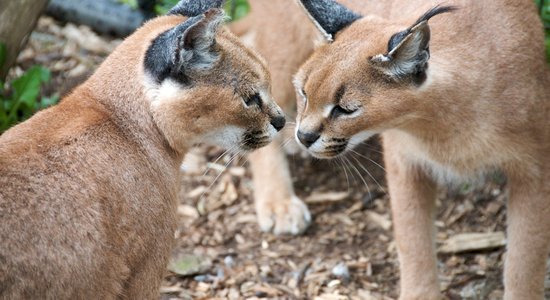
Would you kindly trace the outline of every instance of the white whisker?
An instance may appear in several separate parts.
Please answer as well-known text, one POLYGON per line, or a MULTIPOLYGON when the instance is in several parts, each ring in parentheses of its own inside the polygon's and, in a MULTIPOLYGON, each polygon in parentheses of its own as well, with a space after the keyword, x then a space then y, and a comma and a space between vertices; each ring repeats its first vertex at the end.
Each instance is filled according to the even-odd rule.
POLYGON ((367 182, 366 181, 362 176, 359 170, 345 157, 343 157, 350 165, 355 171, 366 187, 369 195, 370 197, 371 193, 371 192, 367 182))
POLYGON ((380 184, 368 170, 361 163, 356 157, 352 156, 351 156, 357 163, 361 169, 363 169, 368 175, 378 186, 383 192, 384 190, 384 189, 380 184))
POLYGON ((210 190, 216 182, 220 177, 221 175, 225 173, 225 170, 227 170, 228 166, 232 163, 234 159, 240 155, 241 151, 239 151, 234 155, 230 158, 230 159, 224 166, 224 170, 219 173, 214 179, 210 185, 204 190, 199 199, 202 200, 206 193, 210 191, 210 190))
POLYGON ((370 161, 370 162, 374 164, 384 171, 385 173, 386 171, 384 167, 383 167, 379 164, 370 158, 364 155, 363 155, 356 151, 352 149, 349 150, 351 151, 355 154, 370 161))

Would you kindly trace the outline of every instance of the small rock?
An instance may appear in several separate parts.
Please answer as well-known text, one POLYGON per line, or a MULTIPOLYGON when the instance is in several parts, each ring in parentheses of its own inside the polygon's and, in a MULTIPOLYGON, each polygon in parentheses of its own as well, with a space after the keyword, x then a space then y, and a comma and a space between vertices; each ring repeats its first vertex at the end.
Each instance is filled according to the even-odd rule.
POLYGON ((348 267, 344 262, 340 262, 334 267, 333 267, 332 271, 331 271, 334 276, 341 278, 346 279, 346 280, 350 278, 349 268, 348 267))
POLYGON ((169 263, 168 268, 170 271, 179 275, 184 276, 199 274, 207 272, 212 266, 212 261, 208 258, 199 256, 191 255, 187 255, 183 254, 172 258, 169 263))
POLYGON ((224 258, 224 264, 229 268, 233 268, 235 264, 235 262, 232 256, 229 255, 224 258))

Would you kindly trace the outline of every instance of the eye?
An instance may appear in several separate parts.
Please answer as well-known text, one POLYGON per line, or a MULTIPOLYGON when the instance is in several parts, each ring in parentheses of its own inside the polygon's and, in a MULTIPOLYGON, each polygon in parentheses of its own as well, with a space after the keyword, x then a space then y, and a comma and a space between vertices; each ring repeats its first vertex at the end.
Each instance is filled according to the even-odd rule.
POLYGON ((299 89, 298 92, 298 94, 303 98, 301 99, 305 102, 307 102, 307 97, 305 91, 303 89, 299 89))
POLYGON ((358 110, 357 108, 353 109, 345 108, 339 105, 336 105, 333 109, 331 113, 331 117, 334 118, 336 118, 341 115, 348 115, 352 114, 358 110))
POLYGON ((259 107, 262 107, 262 100, 260 95, 258 94, 260 93, 254 93, 256 94, 252 94, 252 95, 245 98, 244 101, 247 107, 250 107, 256 105, 259 107))

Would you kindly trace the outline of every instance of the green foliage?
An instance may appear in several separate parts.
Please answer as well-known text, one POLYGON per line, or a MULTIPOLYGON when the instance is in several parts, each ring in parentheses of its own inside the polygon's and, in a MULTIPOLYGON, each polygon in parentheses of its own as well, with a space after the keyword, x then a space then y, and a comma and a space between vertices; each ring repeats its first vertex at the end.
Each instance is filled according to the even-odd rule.
POLYGON ((129 6, 134 9, 137 9, 138 8, 138 4, 137 0, 118 0, 118 2, 125 4, 129 6))
POLYGON ((166 14, 169 10, 179 2, 179 0, 156 0, 155 13, 158 15, 162 15, 166 14))
MULTIPOLYGON (((4 90, 5 84, 0 81, 0 133, 6 130, 10 127, 18 122, 28 118, 37 111, 54 104, 59 100, 57 96, 39 98, 42 84, 49 82, 51 77, 50 71, 42 66, 33 66, 22 75, 7 84, 8 89, 4 90)), ((4 64, 6 55, 5 45, 0 44, 0 67, 4 64)))
MULTIPOLYGON (((227 0, 225 4, 225 9, 226 13, 230 16, 233 21, 237 20, 245 16, 249 12, 250 8, 248 4, 247 0, 227 0)), ((156 2, 155 9, 155 13, 158 15, 163 15, 179 2, 179 0, 150 0, 156 2)), ((138 8, 138 4, 137 0, 117 0, 135 9, 138 8)))
POLYGON ((248 14, 250 10, 250 7, 247 0, 228 0, 225 5, 225 9, 226 11, 233 21, 239 20, 248 14))
POLYGON ((546 45, 548 61, 550 61, 550 0, 535 0, 537 4, 540 9, 541 17, 543 21, 545 27, 546 39, 546 45))
MULTIPOLYGON (((247 0, 227 0, 225 4, 225 9, 226 13, 230 16, 232 21, 235 21, 245 16, 249 12, 250 8, 247 0)), ((165 14, 168 10, 177 4, 180 0, 157 0, 157 4, 155 8, 157 14, 161 15, 165 14)), ((131 1, 129 0, 123 0, 126 1, 131 1)))
POLYGON ((7 55, 7 48, 5 44, 1 43, 0 44, 0 68, 4 65, 7 55))

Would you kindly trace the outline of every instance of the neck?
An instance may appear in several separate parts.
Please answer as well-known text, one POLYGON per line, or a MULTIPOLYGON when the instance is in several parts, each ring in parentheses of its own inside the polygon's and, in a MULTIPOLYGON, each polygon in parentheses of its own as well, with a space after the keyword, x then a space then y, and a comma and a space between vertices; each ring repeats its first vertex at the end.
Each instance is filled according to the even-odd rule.
POLYGON ((135 62, 125 61, 134 55, 123 56, 117 55, 125 51, 119 51, 114 55, 110 55, 91 78, 80 88, 87 88, 96 100, 110 112, 112 120, 121 130, 127 136, 137 144, 150 157, 158 161, 167 161, 179 167, 188 149, 180 149, 176 151, 170 147, 166 139, 155 123, 151 115, 149 103, 146 99, 143 86, 139 81, 141 77, 138 73, 135 62), (122 66, 132 66, 129 68, 119 68, 122 66), (105 80, 111 78, 113 80, 105 80))

